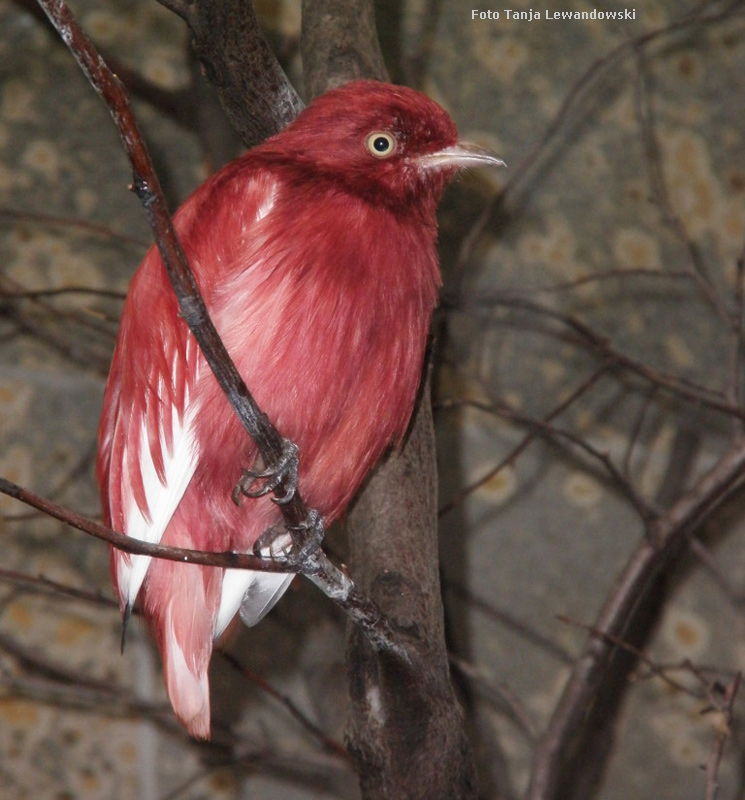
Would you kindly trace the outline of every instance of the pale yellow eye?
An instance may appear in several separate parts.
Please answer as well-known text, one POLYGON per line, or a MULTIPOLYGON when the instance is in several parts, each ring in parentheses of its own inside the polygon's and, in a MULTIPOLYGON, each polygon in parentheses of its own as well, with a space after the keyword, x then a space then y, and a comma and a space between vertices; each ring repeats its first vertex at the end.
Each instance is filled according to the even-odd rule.
POLYGON ((396 140, 390 133, 378 131, 368 135, 365 142, 368 152, 376 158, 387 158, 391 156, 395 153, 397 145, 396 140))

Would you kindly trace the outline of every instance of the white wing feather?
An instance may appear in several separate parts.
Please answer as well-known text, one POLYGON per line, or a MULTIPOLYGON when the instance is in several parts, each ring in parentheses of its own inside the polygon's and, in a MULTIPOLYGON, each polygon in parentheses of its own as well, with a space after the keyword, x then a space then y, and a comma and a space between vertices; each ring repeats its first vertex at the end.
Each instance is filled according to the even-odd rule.
MULTIPOLYGON (((179 418, 176 407, 171 406, 172 447, 168 448, 165 441, 161 442, 164 466, 164 481, 159 478, 152 457, 149 444, 146 418, 142 418, 140 433, 139 462, 150 519, 143 514, 130 487, 126 487, 125 515, 127 536, 151 543, 159 543, 161 538, 185 492, 197 466, 199 454, 194 428, 195 413, 187 401, 183 419, 179 418)), ((129 563, 119 558, 118 567, 118 581, 121 595, 130 606, 134 603, 151 562, 150 556, 133 555, 129 563)))
MULTIPOLYGON (((199 448, 195 433, 195 422, 198 412, 194 404, 190 404, 187 389, 183 417, 179 416, 177 408, 171 404, 171 426, 172 434, 170 448, 161 425, 161 449, 164 469, 163 480, 158 476, 149 445, 146 413, 140 422, 139 467, 145 492, 148 516, 140 509, 129 481, 125 477, 123 489, 126 529, 129 536, 149 543, 159 543, 194 474, 199 458, 199 448)), ((292 580, 294 574, 226 569, 223 578, 221 600, 215 624, 214 639, 219 638, 239 609, 241 618, 248 627, 257 624, 281 598, 292 580)), ((151 556, 133 555, 128 562, 119 557, 117 567, 120 593, 128 605, 133 605, 141 588, 151 562, 151 556)), ((272 546, 275 553, 291 543, 289 536, 276 539, 272 546)), ((166 392, 159 386, 159 402, 169 403, 166 392)), ((261 551, 264 556, 270 556, 270 547, 261 551)))
MULTIPOLYGON (((123 479, 122 496, 125 518, 125 529, 130 537, 153 543, 159 543, 194 474, 200 454, 195 434, 195 422, 199 409, 189 402, 187 385, 183 417, 179 417, 176 407, 171 404, 172 447, 169 447, 161 425, 161 448, 164 465, 164 479, 158 476, 152 457, 148 440, 147 415, 143 415, 140 432, 139 463, 149 515, 143 514, 138 504, 128 478, 123 479)), ((248 625, 256 624, 281 597, 293 578, 293 574, 226 569, 224 575, 221 601, 215 625, 215 639, 220 636, 239 609, 243 620, 248 625)), ((129 605, 134 604, 150 565, 151 557, 133 554, 128 564, 123 558, 118 559, 118 582, 121 595, 129 605)), ((278 188, 276 181, 267 186, 265 199, 256 209, 254 223, 263 219, 275 205, 278 188)), ((190 363, 197 355, 196 345, 191 336, 187 344, 186 363, 190 363)), ((171 402, 163 388, 159 386, 159 401, 165 405, 171 402)), ((174 361, 173 371, 180 368, 174 361)), ((123 460, 127 463, 126 447, 123 460)), ((176 374, 171 376, 176 385, 176 374)))

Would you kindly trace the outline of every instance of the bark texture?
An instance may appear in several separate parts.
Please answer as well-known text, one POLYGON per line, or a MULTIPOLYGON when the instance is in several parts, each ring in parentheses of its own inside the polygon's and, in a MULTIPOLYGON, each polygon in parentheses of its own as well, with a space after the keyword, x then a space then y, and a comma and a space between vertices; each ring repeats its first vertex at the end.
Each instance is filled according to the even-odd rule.
POLYGON ((383 652, 375 652, 358 629, 350 630, 348 653, 352 710, 348 730, 348 743, 358 766, 364 798, 371 800, 470 798, 478 796, 471 748, 463 729, 463 716, 451 684, 444 634, 439 582, 436 501, 437 487, 434 436, 428 381, 404 451, 392 454, 383 468, 374 474, 349 518, 351 569, 362 589, 380 605, 402 637, 412 663, 405 664, 383 652))

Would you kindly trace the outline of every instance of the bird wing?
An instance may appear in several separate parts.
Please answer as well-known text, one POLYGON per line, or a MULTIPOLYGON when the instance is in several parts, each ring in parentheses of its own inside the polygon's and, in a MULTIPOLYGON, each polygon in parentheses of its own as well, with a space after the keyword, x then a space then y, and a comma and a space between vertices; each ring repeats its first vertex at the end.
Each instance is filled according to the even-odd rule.
MULTIPOLYGON (((199 445, 194 430, 198 411, 191 399, 198 366, 198 346, 178 314, 178 306, 156 248, 151 247, 133 279, 123 311, 117 343, 106 388, 99 432, 98 477, 106 520, 111 526, 133 538, 150 543, 159 543, 194 474, 199 458, 199 445)), ((112 570, 123 607, 131 607, 136 599, 151 562, 149 557, 112 550, 112 570)))
MULTIPOLYGON (((239 609, 241 619, 246 626, 251 627, 263 619, 283 595, 294 577, 294 573, 269 572, 234 569, 226 569, 223 577, 221 600, 216 620, 214 638, 218 640, 239 609)), ((289 552, 292 545, 290 534, 286 533, 277 537, 268 545, 262 548, 260 552, 265 559, 279 553, 289 552)))
MULTIPOLYGON (((198 448, 194 437, 193 420, 194 416, 190 409, 180 419, 175 408, 171 407, 173 442, 173 449, 163 448, 163 474, 158 474, 150 446, 147 424, 143 424, 140 429, 139 464, 147 506, 145 511, 137 501, 131 486, 125 487, 126 497, 126 529, 129 536, 146 542, 159 543, 195 471, 198 458, 198 448)), ((119 566, 119 583, 122 596, 130 606, 134 603, 151 562, 150 556, 133 555, 128 563, 121 559, 119 566)))
MULTIPOLYGON (((123 314, 120 332, 105 397, 99 437, 99 479, 110 524, 135 539, 159 544, 193 477, 201 458, 199 415, 202 407, 199 372, 207 369, 193 337, 187 331, 156 248, 151 248, 134 278, 123 314)), ((271 211, 276 200, 278 183, 270 177, 245 175, 247 179, 231 183, 231 191, 238 194, 217 205, 209 181, 186 202, 174 220, 207 304, 225 281, 225 272, 240 262, 235 242, 249 243, 257 236, 257 226, 271 211), (209 248, 200 244, 206 238, 199 235, 205 206, 218 216, 223 237, 207 237, 209 248)), ((227 570, 215 629, 218 637, 244 602, 255 609, 245 616, 257 623, 282 595, 292 577, 285 574, 227 570)), ((151 557, 114 551, 113 570, 123 606, 131 606, 137 598, 151 563, 151 557)), ((205 545, 199 539, 190 546, 205 545)), ((243 263, 241 268, 251 270, 251 265, 243 263)))

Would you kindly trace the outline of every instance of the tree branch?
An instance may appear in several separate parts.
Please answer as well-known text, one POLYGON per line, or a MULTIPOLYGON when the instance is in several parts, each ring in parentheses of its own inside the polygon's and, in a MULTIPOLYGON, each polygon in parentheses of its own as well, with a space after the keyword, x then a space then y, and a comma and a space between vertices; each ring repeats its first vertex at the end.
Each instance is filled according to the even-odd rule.
POLYGON ((245 147, 252 147, 283 128, 302 110, 303 104, 285 75, 264 36, 250 0, 239 2, 208 2, 196 0, 187 3, 180 0, 159 0, 161 4, 178 14, 185 20, 194 36, 193 44, 208 81, 216 91, 232 125, 239 134, 245 147))
POLYGON ((661 573, 702 519, 708 515, 742 486, 745 475, 745 443, 739 442, 664 514, 655 520, 619 575, 595 623, 583 654, 576 662, 546 731, 535 753, 534 766, 526 800, 551 800, 558 796, 561 772, 577 734, 584 730, 585 718, 596 697, 616 646, 614 642, 623 636, 632 615, 642 602, 647 588, 654 576, 661 573))

